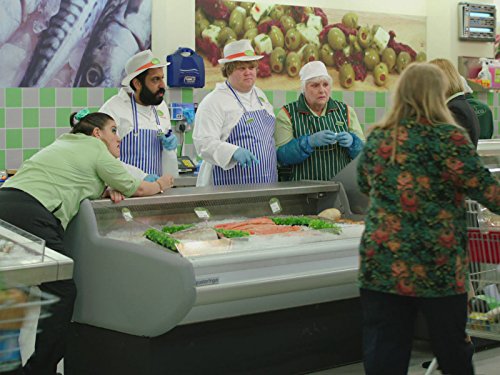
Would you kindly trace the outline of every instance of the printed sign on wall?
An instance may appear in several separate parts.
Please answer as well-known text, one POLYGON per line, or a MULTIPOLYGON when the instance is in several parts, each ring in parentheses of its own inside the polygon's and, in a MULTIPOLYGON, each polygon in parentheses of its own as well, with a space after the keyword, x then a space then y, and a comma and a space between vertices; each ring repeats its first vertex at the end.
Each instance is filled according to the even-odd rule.
POLYGON ((0 87, 119 87, 124 74, 124 65, 130 57, 141 50, 150 48, 151 40, 151 12, 152 0, 25 0, 3 1, 0 11, 0 64, 2 71, 0 78, 0 87))
POLYGON ((196 32, 196 51, 204 56, 206 71, 206 88, 213 88, 215 83, 223 80, 217 61, 221 56, 224 46, 233 40, 250 39, 257 53, 265 56, 259 63, 257 85, 263 89, 295 90, 300 87, 298 73, 304 64, 313 60, 321 60, 326 64, 334 82, 333 88, 364 91, 375 90, 385 90, 395 82, 399 74, 411 61, 425 61, 426 25, 425 17, 394 15, 312 7, 306 7, 246 2, 214 0, 196 0, 195 28, 196 32))

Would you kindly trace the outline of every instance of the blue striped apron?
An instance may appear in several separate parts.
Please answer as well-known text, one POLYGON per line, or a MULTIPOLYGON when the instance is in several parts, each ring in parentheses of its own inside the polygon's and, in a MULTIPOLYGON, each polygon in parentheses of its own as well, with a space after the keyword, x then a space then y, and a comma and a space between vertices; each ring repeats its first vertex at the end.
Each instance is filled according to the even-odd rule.
POLYGON ((146 129, 139 129, 137 106, 134 94, 131 97, 132 112, 134 128, 121 140, 120 147, 120 159, 126 163, 135 166, 148 174, 156 174, 160 176, 163 174, 162 165, 162 147, 161 138, 164 134, 161 128, 159 118, 155 107, 151 106, 155 117, 158 130, 146 129))
MULTIPOLYGON (((259 161, 259 164, 253 164, 244 168, 238 164, 229 170, 225 170, 217 166, 213 166, 213 185, 220 185, 249 184, 270 183, 278 181, 276 151, 274 139, 275 118, 267 112, 264 108, 259 110, 247 111, 237 94, 226 80, 227 85, 244 111, 242 116, 236 126, 232 129, 227 142, 246 149, 253 153, 259 161)), ((261 106, 264 107, 261 101, 254 90, 251 93, 256 95, 261 106)))

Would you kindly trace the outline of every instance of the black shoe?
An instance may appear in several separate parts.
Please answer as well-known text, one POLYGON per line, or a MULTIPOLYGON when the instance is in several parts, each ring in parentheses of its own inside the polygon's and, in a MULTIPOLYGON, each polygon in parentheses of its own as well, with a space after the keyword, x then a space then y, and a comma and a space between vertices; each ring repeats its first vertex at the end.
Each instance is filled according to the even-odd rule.
MULTIPOLYGON (((466 354, 470 359, 472 362, 472 358, 475 351, 475 347, 472 341, 471 340, 468 344, 466 351, 466 354)), ((430 365, 432 361, 424 361, 421 366, 426 369, 429 368, 430 365)), ((438 370, 440 369, 438 366, 438 370)))

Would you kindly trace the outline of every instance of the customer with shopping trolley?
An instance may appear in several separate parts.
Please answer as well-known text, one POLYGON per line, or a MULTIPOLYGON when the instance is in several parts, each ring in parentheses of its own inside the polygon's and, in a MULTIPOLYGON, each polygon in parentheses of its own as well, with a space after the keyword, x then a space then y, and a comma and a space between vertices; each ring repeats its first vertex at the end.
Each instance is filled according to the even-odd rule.
POLYGON ((466 341, 468 264, 465 196, 474 199, 496 213, 500 213, 500 185, 483 165, 466 131, 456 124, 446 105, 447 80, 438 67, 428 63, 416 63, 407 67, 399 79, 395 92, 393 105, 385 119, 373 129, 362 152, 358 166, 358 182, 362 191, 370 197, 370 205, 360 246, 360 262, 359 280, 363 319, 363 355, 366 374, 407 374, 412 344, 414 323, 418 311, 422 311, 429 329, 432 349, 444 374, 474 374, 469 346, 466 341))

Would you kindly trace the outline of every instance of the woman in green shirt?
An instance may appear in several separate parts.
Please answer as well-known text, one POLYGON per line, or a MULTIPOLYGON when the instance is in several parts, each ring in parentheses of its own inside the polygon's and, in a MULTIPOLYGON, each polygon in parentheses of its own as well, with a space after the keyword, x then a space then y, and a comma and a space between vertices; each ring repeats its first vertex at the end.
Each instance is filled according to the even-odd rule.
MULTIPOLYGON (((55 142, 41 150, 24 163, 16 175, 6 181, 0 190, 0 218, 45 240, 46 246, 67 256, 72 257, 65 251, 63 241, 64 231, 70 220, 77 214, 81 200, 100 198, 109 186, 108 194, 116 203, 125 197, 155 195, 165 188, 172 186, 173 180, 172 176, 163 176, 154 182, 148 182, 132 177, 118 159, 120 140, 114 120, 109 115, 102 113, 88 113, 87 109, 71 115, 70 122, 72 129, 70 133, 62 135, 55 142)), ((57 365, 64 355, 66 333, 72 316, 76 290, 73 279, 41 283, 40 290, 58 296, 60 301, 53 305, 50 317, 39 321, 38 329, 42 332, 37 336, 35 351, 23 369, 25 374, 56 374, 57 365)))
POLYGON ((364 363, 367 374, 406 374, 410 357, 416 311, 422 310, 429 329, 433 350, 443 374, 473 374, 470 348, 466 341, 468 265, 465 196, 472 198, 496 213, 500 213, 500 185, 483 165, 466 131, 454 122, 451 112, 447 109, 445 95, 447 88, 446 79, 439 68, 429 63, 415 63, 407 67, 400 78, 394 96, 394 104, 385 120, 370 133, 358 163, 358 181, 361 191, 370 196, 370 204, 360 245, 360 261, 359 279, 363 318, 364 363))

